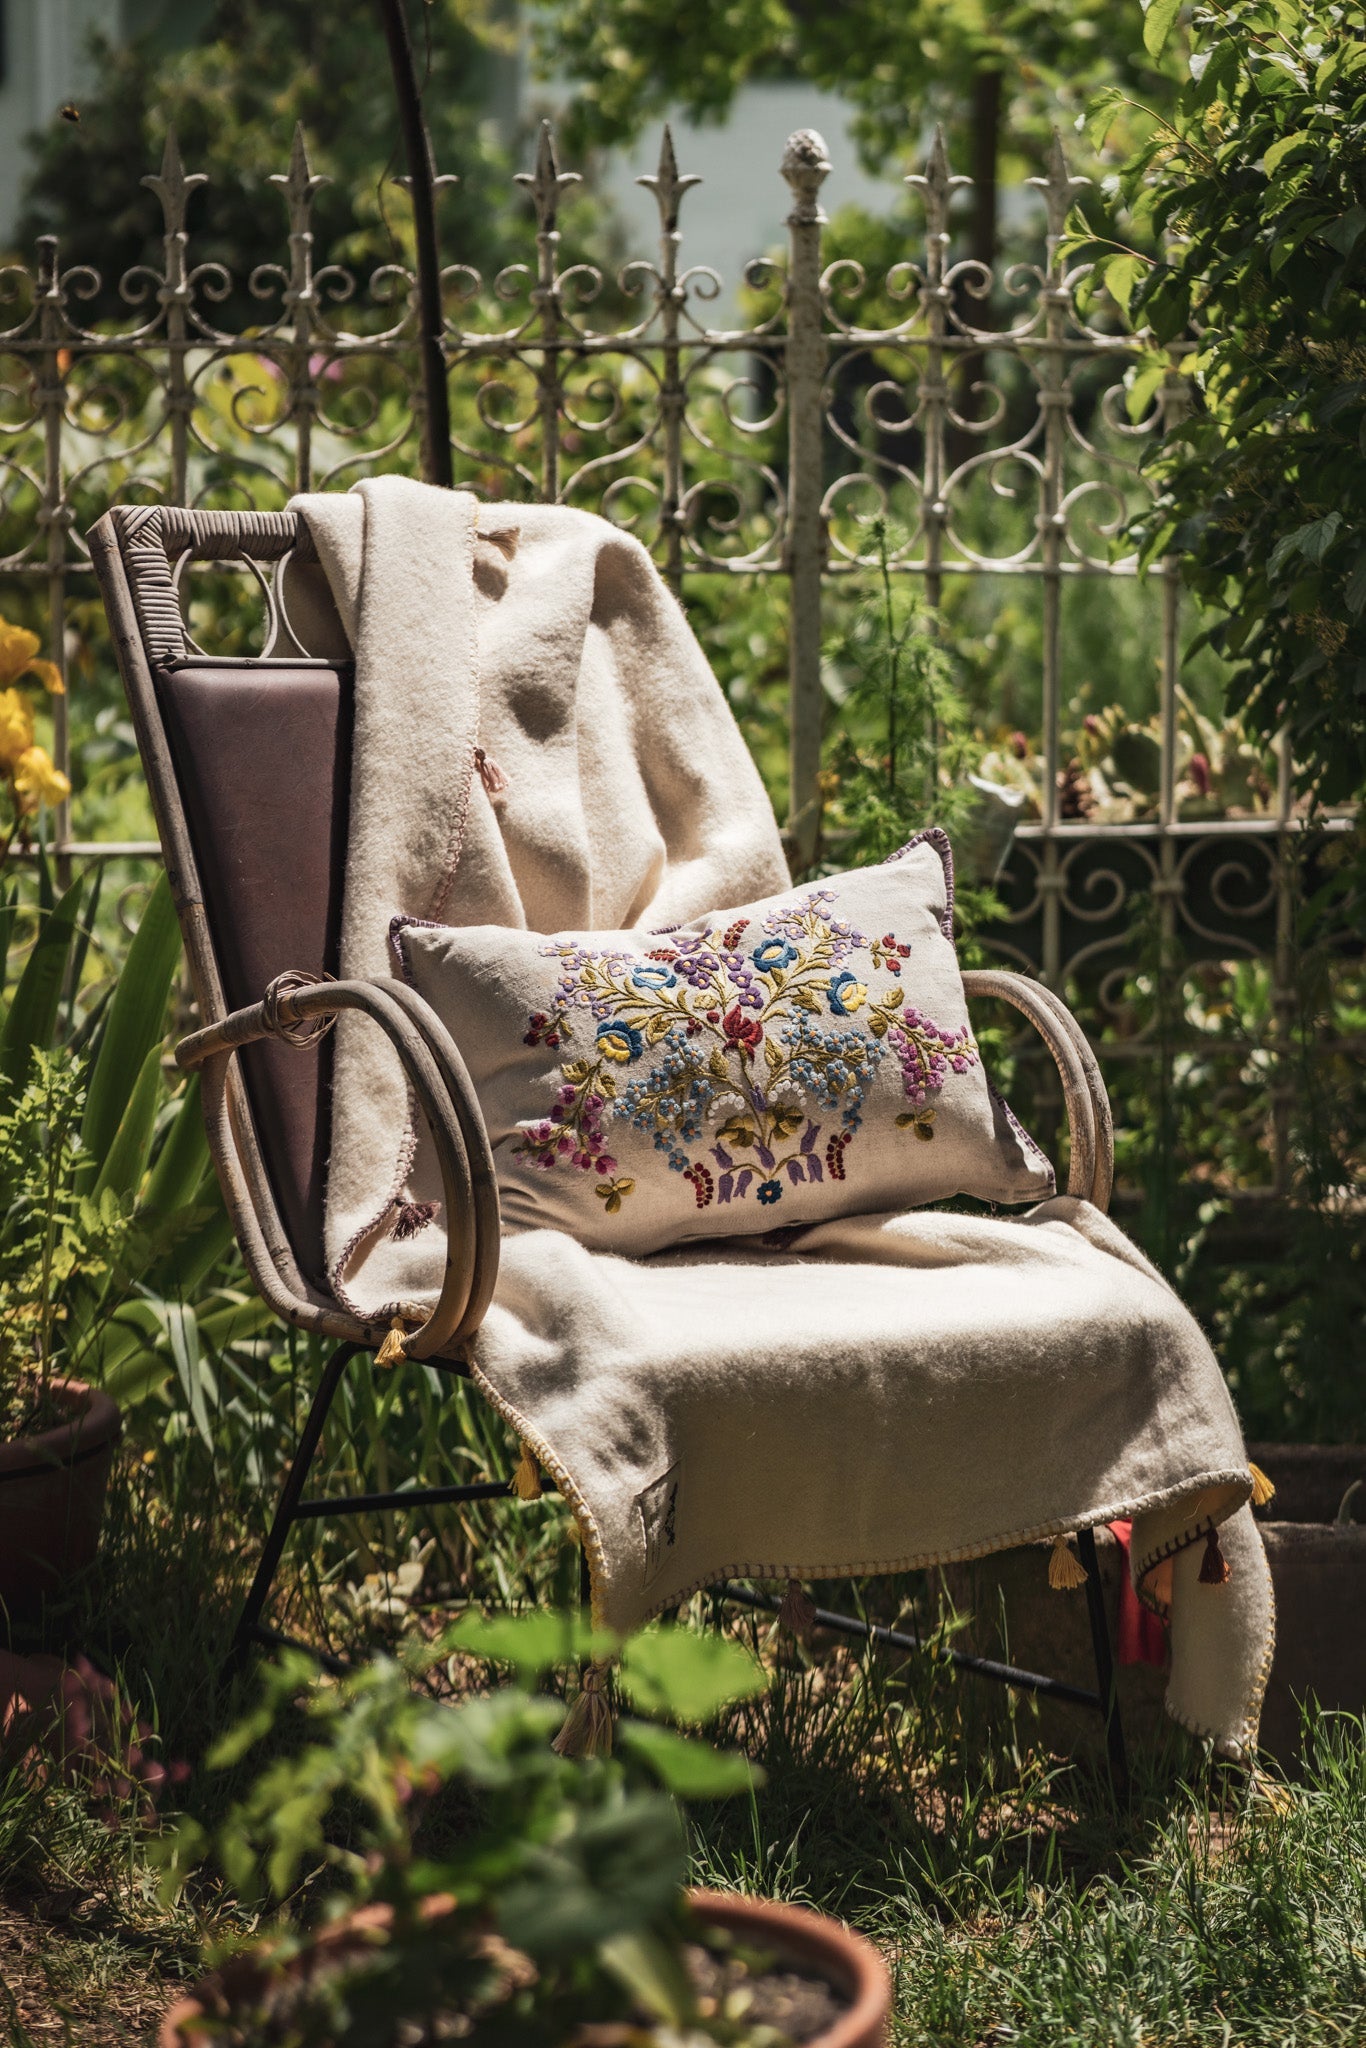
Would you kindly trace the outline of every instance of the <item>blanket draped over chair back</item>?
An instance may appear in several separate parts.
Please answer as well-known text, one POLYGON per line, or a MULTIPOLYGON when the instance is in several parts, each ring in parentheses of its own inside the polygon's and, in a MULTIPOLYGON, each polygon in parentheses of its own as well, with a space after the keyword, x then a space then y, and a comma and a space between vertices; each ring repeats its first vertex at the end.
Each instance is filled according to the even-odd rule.
MULTIPOLYGON (((1196 1324, 1144 1257, 1089 1203, 1058 1196, 1021 1217, 871 1214, 810 1227, 782 1249, 751 1237, 633 1260, 593 1253, 553 1229, 505 1237, 497 1295, 469 1353, 474 1378, 572 1504, 590 1565, 596 1619, 622 1632, 726 1576, 799 1577, 910 1570, 1120 1518, 1131 1521, 1134 1583, 1171 1625, 1170 1713, 1232 1751, 1253 1742, 1273 1647, 1272 1596, 1240 1430, 1217 1363, 1196 1324), (1207 1569, 1207 1538, 1216 1524, 1230 1576, 1207 1569)), ((789 881, 770 805, 719 686, 643 547, 604 521, 564 507, 490 506, 393 477, 294 501, 316 539, 319 565, 291 570, 287 611, 301 648, 356 658, 352 786, 340 964, 343 976, 389 976, 388 928, 393 915, 554 931, 669 924, 781 890, 789 881)), ((387 1041, 345 1014, 338 1024, 325 1236, 337 1296, 366 1317, 430 1305, 441 1278, 444 1229, 394 1233, 396 1206, 440 1196, 387 1041)))
MULTIPOLYGON (((680 609, 637 540, 600 519, 565 507, 480 505, 473 497, 384 476, 347 493, 299 497, 356 670, 350 825, 340 953, 342 976, 389 976, 388 925, 395 912, 461 925, 495 924, 550 932, 675 922, 787 887, 789 878, 769 800, 720 689, 680 609)), ((367 1316, 431 1302, 441 1281, 442 1231, 393 1238, 394 1203, 440 1196, 424 1133, 412 1126, 403 1074, 390 1048, 363 1022, 344 1016, 338 1025, 325 1234, 330 1281, 342 1302, 367 1316)), ((343 653, 321 592, 295 569, 289 614, 311 646, 343 653)))

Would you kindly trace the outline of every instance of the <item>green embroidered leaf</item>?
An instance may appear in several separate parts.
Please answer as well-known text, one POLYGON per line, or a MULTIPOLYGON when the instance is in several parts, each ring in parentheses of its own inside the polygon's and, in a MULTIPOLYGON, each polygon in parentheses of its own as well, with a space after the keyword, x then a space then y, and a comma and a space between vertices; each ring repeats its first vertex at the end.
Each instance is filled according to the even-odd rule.
POLYGON ((776 1046, 772 1040, 764 1039, 764 1056, 770 1072, 775 1072, 784 1064, 784 1055, 780 1047, 776 1046))

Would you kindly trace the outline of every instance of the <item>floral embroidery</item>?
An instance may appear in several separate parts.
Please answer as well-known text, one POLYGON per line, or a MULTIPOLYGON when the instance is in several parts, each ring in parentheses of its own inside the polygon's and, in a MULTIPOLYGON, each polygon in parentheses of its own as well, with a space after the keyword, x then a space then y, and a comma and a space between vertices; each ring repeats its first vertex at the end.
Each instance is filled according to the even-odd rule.
POLYGON ((896 982, 912 949, 890 933, 871 940, 831 912, 833 891, 813 888, 796 903, 768 913, 752 936, 749 919, 699 933, 669 934, 646 955, 551 942, 541 950, 560 959, 561 975, 550 1011, 530 1014, 524 1042, 554 1050, 587 1042, 587 1050, 564 1060, 548 1116, 524 1127, 514 1154, 536 1168, 595 1172, 606 1215, 619 1214, 636 1181, 618 1174, 604 1126, 608 1120, 643 1131, 691 1187, 698 1209, 754 1198, 763 1207, 778 1205, 787 1188, 848 1177, 847 1153, 860 1127, 866 1095, 884 1059, 895 1060, 909 1107, 895 1123, 924 1142, 933 1139, 935 1112, 927 1098, 980 1060, 970 1029, 945 1030, 907 1000, 896 982), (889 974, 893 984, 879 993, 869 984, 869 969, 889 974), (862 976, 851 964, 861 954, 869 963, 862 976))

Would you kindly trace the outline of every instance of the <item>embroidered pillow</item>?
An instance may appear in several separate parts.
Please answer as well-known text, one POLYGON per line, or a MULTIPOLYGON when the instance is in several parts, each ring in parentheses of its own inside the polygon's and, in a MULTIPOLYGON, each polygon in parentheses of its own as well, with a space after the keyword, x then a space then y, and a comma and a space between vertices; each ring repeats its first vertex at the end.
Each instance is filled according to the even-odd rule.
POLYGON ((466 1059, 495 1149, 504 1221, 512 1228, 557 1227, 595 1249, 641 1255, 690 1238, 763 1231, 853 1212, 907 1209, 960 1193, 999 1203, 1038 1200, 1054 1191, 1053 1169, 989 1085, 971 1029, 952 937, 952 870, 947 838, 926 833, 885 865, 842 875, 666 930, 543 935, 500 927, 452 927, 395 918, 391 932, 402 973, 444 1020, 466 1059))

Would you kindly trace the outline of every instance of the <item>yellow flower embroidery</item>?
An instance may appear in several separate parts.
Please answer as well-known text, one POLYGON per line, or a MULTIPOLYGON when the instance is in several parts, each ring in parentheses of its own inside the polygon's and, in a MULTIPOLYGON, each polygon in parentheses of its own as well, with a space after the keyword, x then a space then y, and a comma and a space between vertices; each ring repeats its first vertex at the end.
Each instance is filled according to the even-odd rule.
POLYGON ((595 1191, 598 1197, 604 1200, 606 1213, 611 1216, 620 1212, 623 1200, 634 1191, 635 1183, 634 1179, 629 1177, 619 1177, 607 1182, 598 1183, 595 1191))

